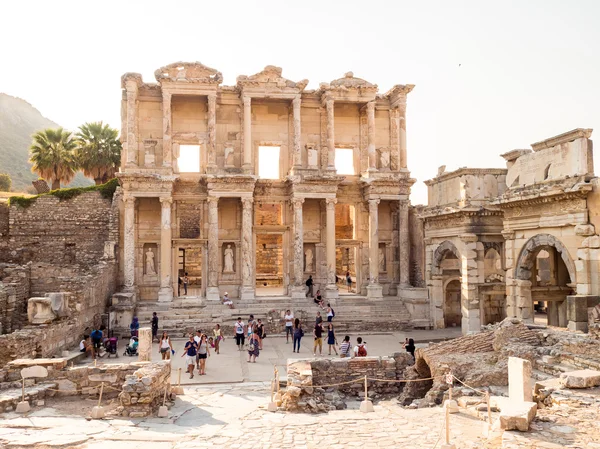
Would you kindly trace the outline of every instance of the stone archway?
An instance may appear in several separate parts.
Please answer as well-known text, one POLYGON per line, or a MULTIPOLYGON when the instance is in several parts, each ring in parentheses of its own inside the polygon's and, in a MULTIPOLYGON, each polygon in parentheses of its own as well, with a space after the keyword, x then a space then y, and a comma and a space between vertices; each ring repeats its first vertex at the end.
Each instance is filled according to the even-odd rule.
POLYGON ((462 311, 461 270, 462 270, 461 255, 454 243, 446 239, 433 252, 432 258, 431 271, 430 296, 432 301, 432 315, 434 319, 434 324, 436 328, 456 327, 461 327, 462 323, 462 311))
POLYGON ((515 286, 516 302, 520 317, 530 321, 535 319, 536 303, 538 311, 538 318, 542 317, 545 311, 548 325, 562 327, 567 327, 566 296, 573 293, 573 286, 576 282, 576 269, 567 249, 559 239, 549 234, 538 234, 528 240, 521 250, 515 268, 515 286))
POLYGON ((438 275, 438 276, 443 274, 443 270, 441 266, 442 261, 446 257, 449 252, 454 255, 458 259, 460 259, 460 254, 458 250, 454 244, 450 241, 446 240, 439 245, 436 249, 434 253, 432 262, 431 271, 432 276, 438 275))

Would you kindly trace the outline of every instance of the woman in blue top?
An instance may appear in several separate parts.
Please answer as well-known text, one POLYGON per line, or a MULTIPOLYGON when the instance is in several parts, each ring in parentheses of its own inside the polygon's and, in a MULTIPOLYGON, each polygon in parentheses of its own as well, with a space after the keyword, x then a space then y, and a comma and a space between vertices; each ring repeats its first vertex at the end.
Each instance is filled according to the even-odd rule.
POLYGON ((134 337, 132 336, 138 337, 138 333, 140 325, 137 317, 133 317, 132 321, 130 325, 131 336, 134 337))
POLYGON ((189 334, 189 341, 185 345, 184 350, 181 357, 185 356, 186 365, 187 367, 187 371, 190 375, 190 379, 194 378, 193 372, 196 361, 196 356, 198 345, 194 340, 193 334, 189 334))
POLYGON ((304 335, 304 333, 299 319, 297 317, 294 322, 293 339, 293 352, 299 352, 301 339, 304 335), (296 351, 296 347, 297 347, 297 351, 296 351))

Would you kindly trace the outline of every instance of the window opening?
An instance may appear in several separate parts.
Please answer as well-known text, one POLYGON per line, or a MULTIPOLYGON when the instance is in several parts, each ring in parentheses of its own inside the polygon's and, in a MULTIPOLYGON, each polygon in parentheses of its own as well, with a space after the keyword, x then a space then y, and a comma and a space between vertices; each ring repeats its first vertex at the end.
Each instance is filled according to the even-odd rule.
POLYGON ((258 176, 262 179, 280 179, 280 147, 276 146, 259 146, 258 176))
POLYGON ((336 148, 335 153, 335 165, 337 173, 343 175, 355 175, 354 162, 354 153, 353 149, 341 148, 336 148))
POLYGON ((180 155, 178 159, 178 165, 180 173, 200 173, 200 145, 180 145, 180 155))

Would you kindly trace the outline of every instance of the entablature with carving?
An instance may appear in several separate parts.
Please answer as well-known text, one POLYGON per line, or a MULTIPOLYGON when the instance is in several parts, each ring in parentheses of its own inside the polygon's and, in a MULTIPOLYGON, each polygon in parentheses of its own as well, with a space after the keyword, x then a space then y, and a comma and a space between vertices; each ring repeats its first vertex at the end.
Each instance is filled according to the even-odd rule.
POLYGON ((236 86, 242 96, 257 98, 294 99, 300 95, 308 83, 306 79, 296 82, 287 79, 282 76, 282 68, 271 65, 267 65, 261 72, 250 76, 242 75, 238 76, 236 86))
POLYGON ((256 183, 258 177, 251 175, 245 175, 223 176, 218 175, 216 176, 208 176, 206 179, 208 192, 210 196, 223 197, 253 197, 256 183))
POLYGON ((354 77, 353 72, 347 72, 344 76, 329 83, 321 83, 318 91, 321 95, 322 103, 329 99, 342 102, 356 102, 361 103, 373 101, 377 99, 378 86, 360 78, 354 77))
POLYGON ((173 191, 173 186, 177 178, 176 176, 169 176, 146 173, 118 173, 117 177, 122 188, 125 196, 144 197, 171 196, 173 191))
POLYGON ((524 206, 545 204, 559 201, 574 199, 585 199, 593 189, 593 185, 585 181, 585 177, 575 178, 550 182, 533 186, 529 186, 521 189, 515 188, 508 190, 501 196, 491 203, 503 209, 507 209, 524 206))
POLYGON ((160 68, 155 71, 155 77, 157 81, 163 85, 171 83, 182 85, 186 83, 202 84, 207 85, 218 85, 223 82, 223 77, 221 73, 215 69, 209 67, 199 62, 176 62, 160 68))

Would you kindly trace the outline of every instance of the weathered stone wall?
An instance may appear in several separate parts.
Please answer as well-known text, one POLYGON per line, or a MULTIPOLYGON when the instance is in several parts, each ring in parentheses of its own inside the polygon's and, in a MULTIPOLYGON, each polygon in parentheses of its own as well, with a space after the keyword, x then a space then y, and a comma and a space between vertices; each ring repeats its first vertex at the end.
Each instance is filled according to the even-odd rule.
POLYGON ((425 270, 425 247, 424 240, 425 236, 424 232, 423 221, 418 215, 422 213, 424 206, 418 206, 409 208, 409 225, 410 247, 410 282, 413 287, 426 287, 424 276, 425 270))
POLYGON ((44 195, 37 198, 32 204, 25 208, 15 205, 10 207, 10 220, 9 225, 10 251, 3 256, 4 261, 14 263, 45 262, 57 265, 67 265, 76 264, 93 265, 103 256, 105 241, 109 240, 109 225, 111 214, 111 200, 103 198, 100 192, 86 192, 68 200, 62 200, 52 195, 44 195))
POLYGON ((121 415, 136 418, 148 416, 156 412, 162 403, 166 390, 167 398, 170 394, 171 363, 168 361, 162 362, 150 363, 142 367, 131 375, 126 376, 125 382, 122 386, 123 391, 119 394, 119 398, 121 405, 117 410, 121 415))
POLYGON ((31 269, 30 265, 22 266, 7 264, 0 264, 0 334, 6 334, 22 327, 27 324, 27 300, 30 296, 30 281, 31 269))
POLYGON ((405 383, 388 381, 403 379, 405 369, 413 363, 412 357, 407 353, 396 353, 389 357, 373 357, 326 359, 290 360, 287 367, 288 384, 281 399, 281 405, 285 410, 310 412, 314 413, 346 408, 343 400, 344 396, 364 397, 364 375, 372 380, 367 380, 368 396, 372 399, 382 396, 400 394, 405 383), (357 380, 353 383, 342 385, 331 385, 338 384, 357 380), (379 382, 371 379, 387 380, 379 382))

